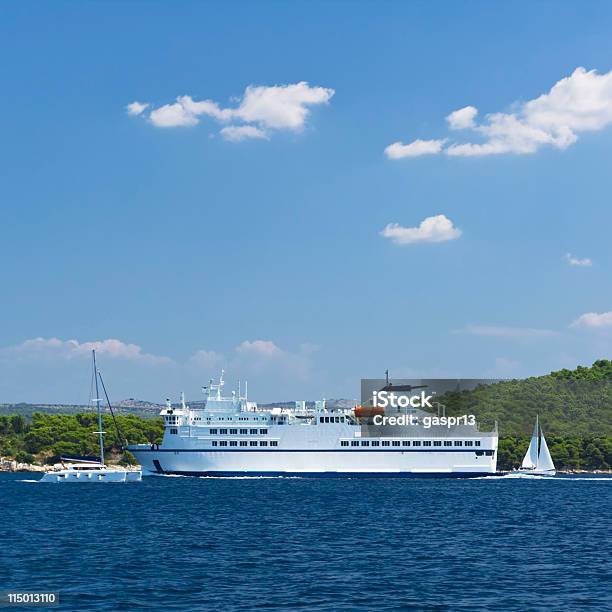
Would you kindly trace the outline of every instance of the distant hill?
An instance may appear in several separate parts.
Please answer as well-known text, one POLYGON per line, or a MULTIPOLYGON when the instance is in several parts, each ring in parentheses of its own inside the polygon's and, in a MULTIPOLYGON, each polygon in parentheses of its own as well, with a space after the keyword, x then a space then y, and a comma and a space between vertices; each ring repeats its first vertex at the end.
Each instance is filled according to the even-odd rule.
MULTIPOLYGON (((94 408, 89 405, 57 404, 44 404, 14 403, 12 404, 0 404, 0 416, 20 414, 27 418, 31 418, 33 414, 37 412, 45 414, 75 414, 91 412, 94 408)), ((115 412, 121 415, 133 415, 145 418, 157 417, 163 405, 147 401, 130 398, 112 404, 115 412)), ((354 400, 342 399, 331 399, 326 401, 329 408, 351 408, 358 402, 354 400)), ((258 405, 263 408, 282 407, 293 407, 296 402, 286 401, 258 405)), ((204 401, 187 401, 188 405, 195 409, 203 407, 204 401)), ((314 407, 314 402, 307 402, 307 406, 314 407)), ((176 407, 180 404, 172 404, 176 407)))
MULTIPOLYGON (((326 399, 326 407, 330 409, 351 409, 356 405, 360 403, 356 400, 352 399, 326 399)), ((257 404, 263 408, 281 407, 292 408, 296 405, 294 401, 287 401, 283 402, 276 402, 264 404, 257 404)), ((314 408, 315 405, 315 401, 306 401, 307 408, 314 408)))
POLYGON ((159 411, 163 408, 163 405, 143 400, 133 399, 135 398, 129 398, 113 404, 113 409, 117 409, 120 413, 131 414, 135 414, 139 412, 150 414, 157 416, 159 415, 159 411))
MULTIPOLYGON (((90 405, 58 404, 43 404, 15 403, 13 404, 0 404, 0 415, 12 415, 17 414, 22 415, 27 418, 31 418, 33 414, 37 412, 45 414, 75 414, 91 412, 94 408, 90 405)), ((145 418, 157 417, 162 407, 162 405, 146 401, 138 400, 131 398, 113 404, 113 409, 117 414, 126 415, 133 415, 145 418)))

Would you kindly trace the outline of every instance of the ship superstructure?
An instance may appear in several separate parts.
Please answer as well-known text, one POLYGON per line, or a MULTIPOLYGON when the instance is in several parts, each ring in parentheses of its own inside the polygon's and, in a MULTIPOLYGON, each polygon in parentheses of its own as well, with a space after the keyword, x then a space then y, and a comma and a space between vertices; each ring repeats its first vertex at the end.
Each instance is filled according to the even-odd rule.
POLYGON ((239 392, 223 396, 223 374, 217 383, 212 382, 205 388, 206 400, 203 406, 191 409, 182 395, 180 405, 174 407, 168 399, 161 413, 165 426, 163 441, 158 445, 137 444, 127 447, 141 464, 145 473, 205 476, 395 476, 399 477, 420 476, 472 477, 492 474, 496 471, 498 431, 480 432, 477 425, 413 427, 401 436, 364 436, 364 430, 353 410, 328 408, 324 400, 317 401, 312 407, 301 401, 290 407, 261 408, 239 392))

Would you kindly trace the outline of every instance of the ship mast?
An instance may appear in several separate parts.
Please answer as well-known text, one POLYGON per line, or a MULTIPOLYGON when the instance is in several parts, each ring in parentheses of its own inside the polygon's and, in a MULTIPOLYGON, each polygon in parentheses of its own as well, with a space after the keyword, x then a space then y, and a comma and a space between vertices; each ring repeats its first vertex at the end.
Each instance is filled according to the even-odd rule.
POLYGON ((100 459, 100 463, 104 466, 104 446, 103 442, 102 419, 102 415, 101 411, 98 384, 98 373, 96 363, 96 359, 95 350, 92 350, 93 362, 94 373, 95 381, 95 401, 97 406, 98 420, 98 427, 99 431, 94 433, 99 433, 100 459))

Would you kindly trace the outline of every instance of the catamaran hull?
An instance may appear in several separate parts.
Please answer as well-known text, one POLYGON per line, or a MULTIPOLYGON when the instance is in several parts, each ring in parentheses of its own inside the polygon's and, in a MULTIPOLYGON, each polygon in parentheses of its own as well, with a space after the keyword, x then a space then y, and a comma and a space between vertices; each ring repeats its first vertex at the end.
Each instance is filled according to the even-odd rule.
POLYGON ((51 472, 45 473, 39 482, 48 483, 114 483, 137 482, 141 480, 143 472, 135 471, 124 472, 120 471, 94 472, 79 472, 71 470, 62 470, 57 472, 51 472))
POLYGON ((161 474, 201 476, 288 476, 323 477, 476 477, 496 474, 496 453, 476 455, 475 451, 395 451, 391 450, 379 451, 367 450, 310 451, 306 450, 227 451, 154 449, 133 446, 129 449, 140 463, 145 475, 161 474))

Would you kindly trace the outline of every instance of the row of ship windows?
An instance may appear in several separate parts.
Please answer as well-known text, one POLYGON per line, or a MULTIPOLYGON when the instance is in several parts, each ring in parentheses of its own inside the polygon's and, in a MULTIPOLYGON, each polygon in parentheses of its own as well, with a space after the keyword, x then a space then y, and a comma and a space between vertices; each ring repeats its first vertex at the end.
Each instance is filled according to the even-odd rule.
POLYGON ((245 440, 237 441, 234 440, 230 441, 212 441, 212 446, 215 447, 219 446, 222 447, 227 446, 234 447, 238 446, 245 447, 245 446, 256 447, 256 446, 265 447, 269 446, 274 447, 278 446, 278 441, 268 441, 270 442, 264 440, 260 441, 250 440, 252 441, 243 441, 245 440))
POLYGON ((331 417, 325 417, 321 416, 320 418, 319 416, 319 422, 322 423, 343 423, 345 422, 345 418, 344 416, 340 417, 339 416, 331 417))
MULTIPOLYGON (((243 440, 238 441, 236 440, 227 441, 225 440, 217 441, 216 440, 211 443, 213 447, 224 447, 228 446, 233 447, 258 447, 278 447, 278 441, 254 440, 247 441, 243 440)), ((342 440, 341 446, 346 447, 350 445, 351 447, 360 446, 365 447, 370 446, 374 447, 379 446, 400 446, 407 447, 411 445, 411 441, 407 440, 379 441, 374 440, 350 441, 342 440)), ((480 446, 480 441, 445 441, 443 446, 480 446)), ((418 447, 423 446, 432 446, 432 441, 412 441, 412 446, 418 447)), ((485 454, 492 455, 494 451, 475 451, 480 455, 485 454)), ((433 446, 442 446, 442 441, 433 441, 433 446)), ((174 428, 170 429, 170 434, 177 434, 178 430, 174 428)))
POLYGON ((438 447, 442 446, 449 447, 454 446, 458 447, 463 446, 469 447, 474 446, 479 447, 482 443, 479 441, 425 441, 395 440, 391 441, 387 440, 380 441, 372 440, 363 440, 359 441, 355 440, 351 441, 343 440, 341 442, 341 446, 393 446, 409 446, 418 447, 423 446, 427 447, 434 446, 438 447))
MULTIPOLYGON (((263 420, 263 421, 267 420, 267 417, 239 417, 235 420, 242 421, 252 421, 263 420)), ((212 417, 207 417, 204 420, 203 417, 195 417, 194 420, 197 421, 205 420, 210 421, 212 417)), ((226 420, 230 421, 234 420, 233 417, 227 417, 227 419, 224 417, 219 417, 215 420, 226 420)))
MULTIPOLYGON (((247 429, 242 428, 240 429, 229 429, 229 435, 244 435, 248 434, 255 435, 261 434, 264 435, 268 434, 268 429, 255 429, 257 428, 247 429)), ((208 431, 212 435, 220 434, 219 435, 228 435, 228 429, 222 428, 220 429, 212 428, 208 431)))
MULTIPOLYGON (((235 429, 231 428, 233 429, 229 429, 229 434, 232 435, 268 435, 268 429, 254 429, 256 428, 248 429, 235 429)), ((228 435, 228 429, 224 428, 219 429, 215 429, 211 428, 208 432, 212 435, 228 435)), ((178 434, 178 428, 170 428, 170 434, 178 434)))

